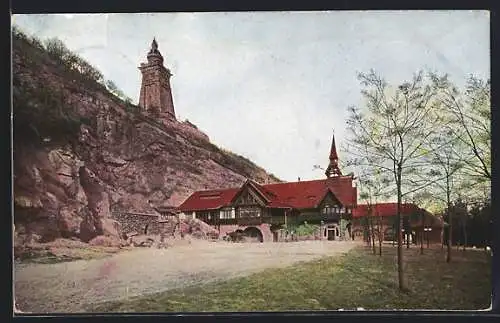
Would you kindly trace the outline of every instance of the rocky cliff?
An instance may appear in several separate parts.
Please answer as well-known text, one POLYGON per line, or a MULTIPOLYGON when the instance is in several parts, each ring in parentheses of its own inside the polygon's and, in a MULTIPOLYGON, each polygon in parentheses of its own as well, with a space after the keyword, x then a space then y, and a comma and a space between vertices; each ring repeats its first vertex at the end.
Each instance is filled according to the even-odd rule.
POLYGON ((245 158, 220 149, 209 141, 209 137, 189 122, 168 121, 142 112, 135 106, 120 100, 99 83, 88 79, 62 65, 50 56, 41 45, 25 37, 14 34, 12 51, 13 59, 14 167, 14 219, 18 236, 44 242, 60 237, 75 238, 87 241, 98 235, 117 235, 121 224, 111 219, 110 211, 139 212, 154 212, 153 207, 169 205, 177 206, 196 189, 229 187, 242 184, 247 177, 259 182, 275 182, 279 180, 245 158))

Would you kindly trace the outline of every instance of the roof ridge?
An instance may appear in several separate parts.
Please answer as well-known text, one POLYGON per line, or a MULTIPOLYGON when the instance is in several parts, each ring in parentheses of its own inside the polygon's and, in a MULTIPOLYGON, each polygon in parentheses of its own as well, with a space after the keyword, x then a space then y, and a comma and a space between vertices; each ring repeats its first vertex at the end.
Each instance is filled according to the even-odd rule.
POLYGON ((261 186, 265 188, 265 187, 270 186, 276 186, 290 184, 304 183, 317 182, 325 181, 328 179, 317 179, 313 180, 309 180, 290 182, 273 183, 267 184, 262 184, 261 186))
POLYGON ((229 190, 234 189, 239 189, 239 187, 231 187, 227 188, 215 189, 211 189, 197 190, 192 193, 196 193, 213 192, 220 192, 229 190))

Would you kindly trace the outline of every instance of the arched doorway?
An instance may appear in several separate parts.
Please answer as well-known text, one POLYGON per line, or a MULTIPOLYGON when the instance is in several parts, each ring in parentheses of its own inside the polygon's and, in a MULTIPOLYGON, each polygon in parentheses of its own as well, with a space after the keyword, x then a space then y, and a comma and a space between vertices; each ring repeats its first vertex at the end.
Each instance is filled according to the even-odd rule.
POLYGON ((252 239, 250 240, 255 240, 259 242, 263 242, 263 237, 262 233, 259 228, 253 227, 248 227, 243 231, 245 235, 246 236, 252 239))
POLYGON ((340 240, 340 229, 338 225, 336 224, 329 224, 326 229, 327 235, 327 240, 340 240))

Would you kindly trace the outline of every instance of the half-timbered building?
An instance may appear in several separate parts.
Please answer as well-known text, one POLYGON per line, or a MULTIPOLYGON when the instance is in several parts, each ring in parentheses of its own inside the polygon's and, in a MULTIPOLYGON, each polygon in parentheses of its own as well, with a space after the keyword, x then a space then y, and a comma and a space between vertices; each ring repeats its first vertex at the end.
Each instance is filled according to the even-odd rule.
POLYGON ((185 217, 194 217, 216 227, 221 235, 237 230, 241 230, 252 236, 258 237, 260 241, 279 241, 282 228, 304 223, 317 224, 320 228, 321 238, 332 240, 339 239, 350 239, 352 214, 357 202, 357 190, 353 183, 353 175, 343 176, 338 166, 338 159, 335 144, 333 137, 330 155, 330 161, 325 173, 327 179, 268 184, 263 185, 248 179, 241 187, 212 190, 197 191, 190 196, 178 207, 185 217))

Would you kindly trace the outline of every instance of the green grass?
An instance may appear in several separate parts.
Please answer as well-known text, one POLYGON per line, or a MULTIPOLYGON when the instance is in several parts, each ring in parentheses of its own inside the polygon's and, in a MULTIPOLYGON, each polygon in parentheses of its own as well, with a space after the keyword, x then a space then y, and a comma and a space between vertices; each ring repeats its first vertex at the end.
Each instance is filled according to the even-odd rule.
POLYGON ((454 251, 452 263, 446 263, 444 250, 439 247, 432 249, 426 249, 424 255, 419 255, 419 248, 405 249, 406 275, 410 291, 400 292, 397 284, 396 247, 385 246, 382 257, 372 254, 368 248, 360 247, 343 256, 335 258, 324 258, 318 261, 303 263, 283 269, 269 269, 257 274, 242 278, 232 279, 218 284, 213 283, 112 302, 96 304, 87 310, 95 312, 163 312, 180 311, 185 312, 218 311, 266 311, 354 309, 359 306, 368 309, 464 309, 475 310, 489 307, 491 284, 491 257, 481 250, 454 251))
POLYGON ((127 248, 120 249, 120 248, 91 246, 83 248, 67 247, 43 248, 44 247, 33 248, 24 248, 21 250, 15 250, 14 252, 15 258, 17 263, 28 264, 32 263, 35 264, 50 264, 80 260, 88 260, 109 257, 117 253, 129 249, 127 248))

